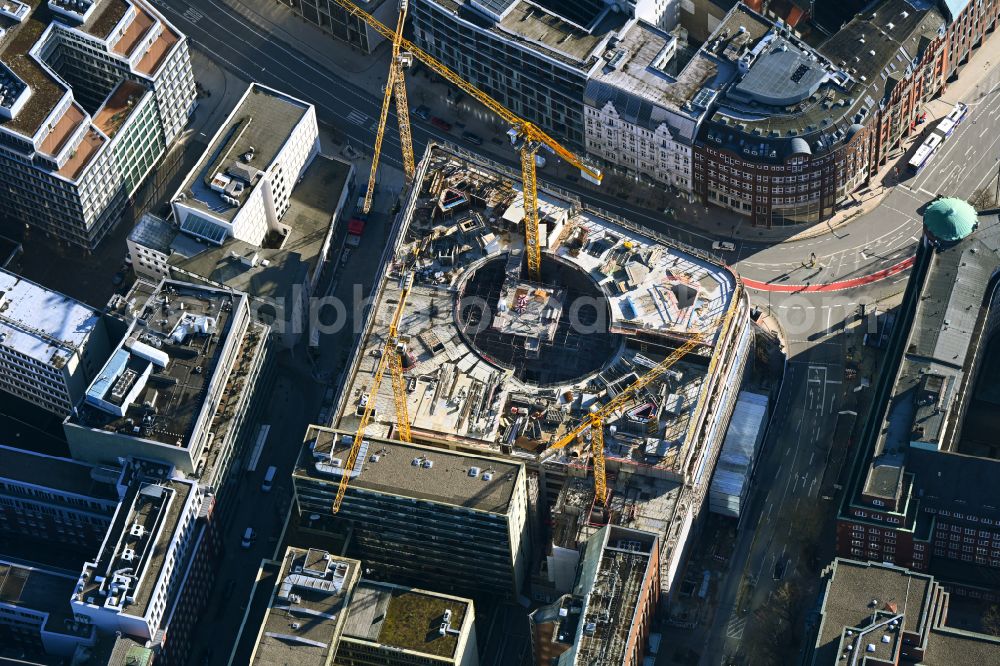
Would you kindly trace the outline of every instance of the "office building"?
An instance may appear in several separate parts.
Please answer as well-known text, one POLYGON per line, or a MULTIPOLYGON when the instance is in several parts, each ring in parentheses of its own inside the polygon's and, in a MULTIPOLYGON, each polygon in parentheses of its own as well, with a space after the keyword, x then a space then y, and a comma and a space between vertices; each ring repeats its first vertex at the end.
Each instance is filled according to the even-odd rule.
POLYGON ((315 107, 258 84, 251 84, 172 200, 173 218, 168 221, 147 213, 127 238, 128 258, 137 274, 156 280, 166 277, 227 287, 247 293, 253 300, 252 308, 269 322, 285 344, 291 347, 308 329, 308 297, 313 294, 327 260, 336 225, 348 204, 354 183, 354 165, 320 154, 315 107))
POLYGON ((722 16, 719 3, 629 3, 624 7, 595 3, 453 0, 420 0, 413 3, 414 38, 420 46, 517 113, 618 171, 693 193, 704 202, 727 208, 763 226, 813 223, 832 216, 855 189, 867 185, 903 141, 914 134, 923 105, 935 97, 997 22, 1000 4, 954 0, 914 3, 904 0, 884 0, 862 8, 862 3, 747 2, 729 4, 730 10, 722 16), (695 48, 687 37, 705 41, 695 48), (822 30, 806 28, 813 19, 822 30))
POLYGON ((156 648, 158 663, 185 664, 191 657, 190 640, 214 577, 213 560, 221 550, 214 523, 210 520, 214 499, 205 488, 190 480, 176 478, 170 465, 130 459, 123 466, 121 483, 124 491, 107 534, 94 559, 84 564, 71 599, 72 612, 77 622, 93 626, 102 635, 124 634, 156 648))
POLYGON ((63 425, 73 458, 96 463, 114 463, 118 458, 132 456, 169 462, 183 472, 197 476, 202 483, 218 492, 226 479, 231 460, 248 437, 245 431, 268 381, 268 327, 252 319, 247 296, 237 292, 165 280, 156 285, 140 280, 127 297, 120 299, 118 304, 134 322, 88 389, 84 398, 63 425))
POLYGON ((820 617, 812 630, 815 640, 803 663, 813 666, 832 666, 836 664, 884 664, 917 663, 929 666, 950 666, 956 664, 988 664, 1000 661, 1000 639, 964 628, 967 623, 961 622, 962 628, 949 618, 949 594, 933 576, 886 564, 868 563, 838 558, 824 572, 824 587, 821 598, 820 617))
POLYGON ((995 377, 1000 325, 998 279, 1000 275, 1000 230, 993 215, 979 227, 975 212, 965 201, 941 198, 930 205, 924 215, 925 233, 886 352, 886 366, 871 398, 873 408, 858 443, 860 450, 845 491, 837 523, 837 554, 843 557, 889 562, 920 572, 928 572, 947 582, 955 594, 961 594, 963 585, 977 587, 992 579, 1000 567, 1000 505, 994 487, 1000 468, 1000 452, 993 434, 997 432, 995 377))
MULTIPOLYGON (((333 0, 284 0, 288 5, 298 14, 338 40, 345 42, 365 54, 370 54, 387 40, 363 21, 350 15, 333 0)), ((398 2, 393 0, 356 0, 356 5, 386 25, 395 25, 398 9, 398 2)))
POLYGON ((607 524, 584 543, 573 590, 555 601, 532 612, 529 616, 534 662, 538 666, 582 666, 595 663, 620 666, 644 663, 650 632, 660 593, 659 538, 652 533, 607 524))
POLYGON ((310 426, 293 477, 297 509, 305 529, 322 533, 346 534, 350 530, 349 554, 378 570, 382 579, 465 594, 515 598, 524 580, 531 546, 527 525, 528 491, 524 466, 512 461, 395 442, 376 436, 367 436, 338 514, 330 515, 353 435, 320 426, 310 426))
POLYGON ((479 662, 476 637, 474 604, 470 599, 386 583, 362 580, 354 590, 348 609, 341 642, 334 663, 338 666, 408 666, 412 664, 451 666, 477 666, 479 662))
POLYGON ((55 656, 68 657, 73 655, 79 645, 94 645, 96 638, 95 627, 76 620, 67 601, 72 596, 76 583, 75 577, 59 571, 41 566, 27 566, 0 559, 0 661, 6 661, 3 657, 22 656, 32 660, 55 656))
POLYGON ((195 88, 186 38, 145 0, 6 1, 0 14, 0 178, 0 200, 15 219, 64 241, 92 250, 123 216, 133 194, 183 128, 195 104, 195 88))
POLYGON ((288 547, 282 560, 268 610, 257 634, 251 659, 252 666, 275 666, 293 663, 303 666, 405 666, 413 664, 472 666, 478 664, 474 608, 471 600, 419 589, 361 579, 362 561, 332 555, 325 550, 288 547))
POLYGON ((519 115, 540 125, 558 139, 580 148, 585 145, 584 91, 589 77, 604 66, 615 43, 629 25, 641 18, 661 30, 669 30, 676 25, 679 2, 656 0, 628 1, 611 5, 598 0, 549 0, 533 3, 522 0, 413 0, 410 7, 415 42, 421 48, 519 115))
POLYGON ((277 583, 266 614, 257 635, 251 659, 252 666, 275 666, 294 663, 300 666, 330 666, 338 650, 347 615, 347 605, 360 578, 361 563, 356 560, 334 556, 325 551, 317 549, 301 549, 289 547, 286 551, 277 576, 277 583))
POLYGON ((100 313, 84 304, 0 268, 0 389, 59 415, 67 416, 110 354, 109 334, 100 313))
POLYGON ((190 638, 214 581, 214 561, 222 548, 213 517, 215 499, 206 487, 180 477, 170 465, 147 460, 125 459, 116 465, 99 466, 2 447, 0 451, 0 558, 19 563, 6 572, 0 564, 0 583, 7 574, 10 587, 0 585, 0 638, 7 630, 32 657, 91 657, 102 652, 107 637, 128 636, 155 652, 158 663, 185 664, 190 657, 190 638), (69 593, 19 594, 17 582, 27 578, 38 582, 37 590, 64 590, 69 593), (82 573, 68 578, 64 571, 76 568, 82 573))
POLYGON ((293 186, 319 150, 318 130, 314 106, 255 83, 249 86, 233 111, 210 142, 201 159, 172 200, 173 215, 182 230, 206 242, 219 245, 231 237, 259 246, 264 244, 266 236, 286 236, 289 230, 278 222, 288 209, 293 186))
MULTIPOLYGON (((0 554, 14 555, 9 549, 15 543, 58 546, 61 551, 95 551, 104 538, 120 498, 116 485, 121 472, 116 468, 95 466, 68 459, 44 455, 6 446, 0 446, 0 537, 9 547, 0 548, 0 554)), ((33 549, 29 554, 18 551, 19 555, 37 556, 33 549)))
POLYGON ((540 190, 541 280, 531 280, 523 271, 523 203, 516 173, 432 146, 418 167, 417 184, 402 212, 372 294, 372 303, 346 372, 330 425, 341 433, 355 433, 366 401, 375 400, 375 414, 366 427, 366 438, 397 438, 395 399, 388 376, 371 396, 372 375, 385 344, 385 332, 407 287, 400 325, 410 430, 415 444, 508 460, 527 467, 534 562, 538 562, 554 532, 556 546, 575 548, 608 522, 664 533, 659 543, 664 571, 659 579, 666 592, 683 558, 688 537, 698 531, 712 472, 737 396, 752 333, 746 296, 738 276, 709 256, 673 245, 623 219, 613 219, 580 201, 569 201, 540 190), (635 396, 634 405, 606 418, 605 453, 609 494, 606 506, 595 506, 593 481, 585 481, 594 454, 586 436, 561 450, 553 445, 596 405, 605 403, 689 340, 695 345, 689 353, 635 396), (564 490, 575 495, 560 503, 564 490))

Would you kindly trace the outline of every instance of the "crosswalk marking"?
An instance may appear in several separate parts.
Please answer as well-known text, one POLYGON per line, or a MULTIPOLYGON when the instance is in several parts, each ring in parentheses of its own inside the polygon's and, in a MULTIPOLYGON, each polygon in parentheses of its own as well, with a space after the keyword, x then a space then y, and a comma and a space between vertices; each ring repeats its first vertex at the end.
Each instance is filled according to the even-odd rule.
POLYGON ((727 628, 727 638, 738 640, 742 638, 746 623, 746 617, 734 617, 730 619, 727 628))

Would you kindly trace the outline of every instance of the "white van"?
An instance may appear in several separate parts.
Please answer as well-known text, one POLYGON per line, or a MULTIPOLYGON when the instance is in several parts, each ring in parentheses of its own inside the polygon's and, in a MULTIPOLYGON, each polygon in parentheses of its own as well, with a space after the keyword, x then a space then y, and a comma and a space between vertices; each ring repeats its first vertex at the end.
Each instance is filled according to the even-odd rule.
POLYGON ((261 488, 262 492, 269 492, 272 488, 273 482, 276 472, 276 466, 270 466, 267 470, 262 483, 261 488))
POLYGON ((245 531, 241 544, 242 548, 249 549, 256 538, 256 535, 252 527, 248 527, 245 531))

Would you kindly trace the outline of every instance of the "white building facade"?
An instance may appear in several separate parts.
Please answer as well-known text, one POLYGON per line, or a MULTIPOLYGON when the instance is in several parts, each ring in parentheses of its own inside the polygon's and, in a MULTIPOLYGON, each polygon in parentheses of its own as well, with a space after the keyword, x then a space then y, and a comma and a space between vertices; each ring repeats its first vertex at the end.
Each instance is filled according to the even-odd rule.
POLYGON ((0 389, 52 412, 64 416, 70 412, 74 403, 79 399, 110 353, 108 336, 103 319, 98 312, 81 303, 59 293, 47 289, 7 271, 0 270, 0 389))

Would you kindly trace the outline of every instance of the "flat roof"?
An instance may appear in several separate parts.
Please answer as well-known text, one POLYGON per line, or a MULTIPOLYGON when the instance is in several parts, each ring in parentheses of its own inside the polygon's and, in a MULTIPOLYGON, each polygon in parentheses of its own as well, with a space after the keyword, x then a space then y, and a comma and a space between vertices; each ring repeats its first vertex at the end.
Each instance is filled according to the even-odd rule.
MULTIPOLYGON (((690 441, 691 416, 699 407, 710 357, 727 313, 737 306, 738 277, 706 255, 695 255, 624 221, 613 222, 541 190, 542 277, 536 290, 522 290, 525 297, 562 289, 566 295, 561 317, 553 305, 544 316, 550 325, 528 334, 473 322, 470 308, 489 305, 484 322, 507 321, 510 297, 503 289, 523 282, 523 197, 514 179, 432 145, 417 171, 421 186, 415 187, 389 242, 391 247, 372 292, 372 305, 347 372, 332 425, 349 433, 360 423, 359 405, 371 391, 372 378, 385 344, 385 335, 406 285, 409 290, 400 321, 406 344, 407 407, 414 441, 492 453, 502 452, 535 459, 582 418, 592 406, 625 388, 688 339, 703 343, 637 397, 649 410, 629 410, 610 421, 619 433, 609 438, 614 455, 667 468, 683 464, 690 441), (581 304, 592 303, 594 319, 583 322, 581 304), (402 276, 413 274, 412 284, 402 276)), ((395 429, 395 402, 388 376, 374 397, 377 412, 366 430, 371 437, 393 437, 395 429)))
MULTIPOLYGON (((523 473, 523 465, 506 460, 393 441, 375 436, 366 435, 355 469, 359 470, 348 487, 478 510, 503 515, 507 513, 518 475, 523 473), (469 473, 472 468, 479 470, 474 476, 469 473)), ((333 484, 339 482, 354 433, 349 434, 311 424, 306 434, 306 445, 303 449, 295 475, 324 478, 333 484)))
POLYGON ((195 482, 169 478, 170 466, 149 462, 132 462, 133 468, 126 493, 109 529, 96 560, 84 566, 83 588, 72 596, 80 604, 93 604, 139 617, 146 615, 152 594, 159 581, 167 555, 175 541, 177 528, 195 491, 195 482))
POLYGON ((245 186, 238 195, 234 189, 232 196, 243 202, 260 181, 260 173, 267 171, 295 128, 309 110, 310 105, 260 84, 252 83, 206 149, 196 167, 191 171, 173 201, 197 208, 217 218, 231 222, 240 208, 223 200, 220 192, 211 189, 211 183, 218 173, 235 179, 245 186), (253 158, 248 161, 244 159, 252 150, 253 158))
POLYGON ((277 579, 277 584, 258 636, 251 663, 262 666, 269 665, 282 666, 293 663, 299 666, 327 666, 336 654, 342 631, 347 621, 346 604, 355 592, 361 565, 360 561, 336 556, 317 549, 290 548, 286 550, 277 579))
POLYGON ((74 617, 69 601, 76 585, 76 577, 35 566, 25 566, 0 560, 0 603, 12 605, 17 608, 38 613, 47 613, 48 617, 43 626, 45 631, 72 636, 85 637, 93 631, 89 626, 80 626, 74 631, 72 624, 74 617))
POLYGON ((164 221, 143 221, 132 233, 134 239, 169 254, 169 263, 173 266, 244 292, 254 297, 275 300, 281 297, 290 297, 292 288, 305 282, 314 272, 335 222, 334 214, 344 191, 348 186, 353 166, 338 159, 317 155, 292 190, 289 208, 281 219, 290 231, 280 247, 261 247, 230 237, 220 246, 190 243, 188 237, 164 221), (256 265, 249 265, 238 257, 257 256, 256 265))
POLYGON ((23 484, 28 484, 48 489, 56 493, 60 492, 112 502, 117 502, 119 498, 117 490, 108 475, 114 473, 108 468, 103 468, 66 458, 60 458, 6 446, 0 445, 0 478, 23 484))
POLYGON ((137 315, 142 323, 135 322, 88 389, 85 398, 66 422, 85 427, 111 431, 178 447, 190 447, 194 427, 200 420, 205 409, 215 410, 215 405, 206 404, 207 388, 231 370, 227 367, 218 367, 223 351, 239 341, 230 340, 233 309, 247 297, 238 293, 180 282, 164 281, 147 299, 136 303, 137 315))
POLYGON ((658 546, 657 534, 611 525, 601 528, 586 544, 574 595, 584 600, 582 619, 578 624, 574 648, 577 663, 624 663, 627 655, 628 641, 639 606, 640 595, 649 588, 645 581, 652 574, 651 557, 658 546))
MULTIPOLYGON (((899 624, 904 631, 923 634, 932 620, 929 616, 933 580, 931 576, 888 565, 837 558, 834 563, 821 608, 822 620, 818 632, 813 664, 836 664, 848 644, 855 644, 861 637, 861 645, 852 649, 864 652, 869 642, 882 652, 895 649, 898 632, 890 632, 887 626, 893 617, 903 616, 899 624), (860 629, 870 629, 872 636, 860 637, 860 629), (882 635, 893 634, 889 643, 882 642, 882 635), (845 630, 854 630, 852 635, 845 630)), ((881 653, 876 656, 892 661, 891 655, 881 653)))
POLYGON ((100 323, 100 314, 95 310, 65 295, 48 289, 11 272, 0 269, 0 344, 45 364, 61 367, 73 354, 74 350, 82 348, 90 335, 100 323))
POLYGON ((466 615, 473 602, 467 599, 416 589, 362 580, 356 588, 347 611, 347 619, 344 629, 344 637, 387 647, 407 650, 423 655, 450 658, 454 656, 463 636, 467 632, 466 615), (445 612, 450 610, 452 615, 448 625, 459 633, 446 632, 443 637, 439 630, 444 620, 445 612))
MULTIPOLYGON (((130 7, 134 10, 123 37, 110 48, 117 55, 125 55, 133 50, 140 39, 156 25, 162 27, 161 35, 136 69, 147 76, 153 74, 165 56, 181 37, 174 33, 151 7, 136 0, 93 0, 94 8, 86 12, 86 20, 75 24, 70 19, 48 9, 46 0, 22 0, 29 8, 28 18, 21 22, 4 20, 0 27, 7 30, 0 37, 0 62, 31 89, 31 94, 19 112, 11 119, 0 118, 0 127, 27 137, 34 136, 68 90, 64 82, 52 76, 30 53, 49 25, 54 22, 66 30, 79 30, 99 39, 107 39, 118 24, 128 16, 130 7)), ((62 175, 75 179, 77 171, 72 169, 62 175)))

